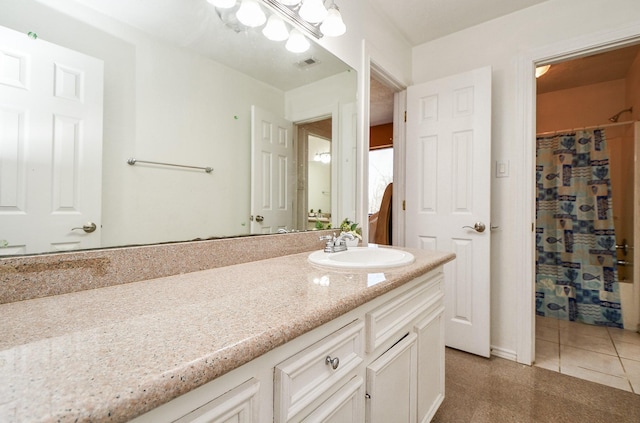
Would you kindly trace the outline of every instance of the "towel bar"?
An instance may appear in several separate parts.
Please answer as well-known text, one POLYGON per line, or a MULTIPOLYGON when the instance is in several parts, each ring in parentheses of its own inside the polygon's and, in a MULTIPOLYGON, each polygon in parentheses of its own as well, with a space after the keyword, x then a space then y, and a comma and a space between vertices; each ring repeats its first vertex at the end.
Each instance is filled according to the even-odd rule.
POLYGON ((211 173, 214 169, 210 167, 204 167, 184 165, 167 163, 162 162, 148 161, 140 160, 133 158, 129 158, 126 162, 130 165, 134 165, 137 163, 155 164, 158 165, 171 166, 176 167, 196 169, 203 170, 208 173, 211 173))

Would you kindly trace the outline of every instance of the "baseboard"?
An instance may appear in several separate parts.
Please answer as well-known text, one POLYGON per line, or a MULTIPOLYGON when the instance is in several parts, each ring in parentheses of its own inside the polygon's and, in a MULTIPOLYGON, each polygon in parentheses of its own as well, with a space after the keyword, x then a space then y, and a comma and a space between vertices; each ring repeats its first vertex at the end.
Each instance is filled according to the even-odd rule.
POLYGON ((513 361, 517 361, 517 355, 515 351, 498 347, 492 346, 491 349, 491 355, 497 357, 513 361))

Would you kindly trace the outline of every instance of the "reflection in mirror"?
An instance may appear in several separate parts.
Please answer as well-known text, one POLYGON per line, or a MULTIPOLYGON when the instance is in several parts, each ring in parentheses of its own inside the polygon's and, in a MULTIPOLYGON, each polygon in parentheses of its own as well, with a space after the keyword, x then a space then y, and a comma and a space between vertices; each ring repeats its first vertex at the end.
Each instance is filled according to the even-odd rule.
MULTIPOLYGON (((205 0, 136 0, 0 0, 0 53, 6 65, 0 79, 0 124, 3 156, 0 167, 0 255, 25 254, 245 235, 252 233, 250 217, 257 214, 252 208, 251 161, 252 129, 251 111, 253 106, 273 113, 292 123, 304 123, 331 116, 331 217, 337 220, 353 214, 355 199, 355 131, 356 73, 315 43, 304 55, 287 52, 283 42, 266 41, 259 29, 237 32, 222 23, 213 6, 205 0), (213 171, 148 163, 142 161, 213 168, 213 171), (131 157, 139 161, 133 166, 126 163, 131 157)), ((299 164, 287 164, 288 197, 269 203, 287 209, 293 228, 306 229, 308 207, 301 208, 297 185, 299 164)), ((289 134, 295 150, 299 148, 296 129, 289 134)))
POLYGON ((329 227, 332 220, 331 210, 331 119, 327 119, 301 126, 306 140, 302 137, 302 142, 306 141, 307 149, 307 188, 306 193, 307 202, 305 210, 308 210, 306 229, 325 229, 329 227))

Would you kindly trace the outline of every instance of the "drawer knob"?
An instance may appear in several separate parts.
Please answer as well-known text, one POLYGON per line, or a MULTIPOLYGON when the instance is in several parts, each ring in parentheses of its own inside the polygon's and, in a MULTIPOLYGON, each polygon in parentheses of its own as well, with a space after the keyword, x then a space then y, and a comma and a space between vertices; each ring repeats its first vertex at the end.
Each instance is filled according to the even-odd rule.
POLYGON ((331 356, 327 356, 325 360, 325 362, 326 364, 331 366, 333 370, 336 370, 338 368, 339 364, 339 357, 331 358, 331 356))

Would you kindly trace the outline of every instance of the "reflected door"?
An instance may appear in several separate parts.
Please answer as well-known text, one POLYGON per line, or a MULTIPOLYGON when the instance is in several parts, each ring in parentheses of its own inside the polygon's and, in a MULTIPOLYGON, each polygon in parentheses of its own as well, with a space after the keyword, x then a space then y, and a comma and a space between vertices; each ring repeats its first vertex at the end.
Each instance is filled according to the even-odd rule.
POLYGON ((0 245, 0 254, 24 254, 100 247, 102 153, 103 85, 103 62, 99 60, 22 33, 0 27, 0 245))
POLYGON ((251 234, 264 234, 275 233, 281 228, 293 229, 293 207, 295 183, 295 177, 293 169, 294 155, 292 136, 292 124, 283 118, 271 112, 252 106, 252 145, 251 208, 252 217, 251 222, 251 234))

